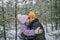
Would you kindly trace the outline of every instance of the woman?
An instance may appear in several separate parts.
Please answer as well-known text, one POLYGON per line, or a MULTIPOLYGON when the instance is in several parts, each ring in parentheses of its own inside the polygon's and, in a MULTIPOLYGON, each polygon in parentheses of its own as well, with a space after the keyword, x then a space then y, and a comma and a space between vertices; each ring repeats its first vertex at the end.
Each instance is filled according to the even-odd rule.
POLYGON ((33 30, 39 27, 40 27, 40 31, 39 29, 40 33, 39 31, 40 34, 37 34, 34 38, 28 39, 31 40, 46 40, 45 35, 44 29, 42 25, 37 18, 37 17, 34 11, 31 11, 28 16, 30 20, 30 29, 34 29, 33 30))
POLYGON ((28 27, 29 23, 29 20, 27 15, 22 15, 22 16, 17 18, 20 20, 21 26, 21 34, 20 31, 18 35, 21 35, 19 36, 20 40, 27 40, 27 37, 30 36, 35 36, 35 34, 40 34, 39 31, 40 28, 38 26, 38 28, 34 30, 30 30, 28 27))

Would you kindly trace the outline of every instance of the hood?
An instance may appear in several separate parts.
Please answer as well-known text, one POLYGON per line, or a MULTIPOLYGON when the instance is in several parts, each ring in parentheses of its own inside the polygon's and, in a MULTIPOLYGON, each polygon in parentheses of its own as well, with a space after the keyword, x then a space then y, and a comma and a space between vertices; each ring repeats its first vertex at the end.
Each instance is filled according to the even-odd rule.
POLYGON ((27 15, 20 15, 22 16, 18 17, 18 19, 20 22, 20 23, 24 24, 26 21, 28 17, 27 15))

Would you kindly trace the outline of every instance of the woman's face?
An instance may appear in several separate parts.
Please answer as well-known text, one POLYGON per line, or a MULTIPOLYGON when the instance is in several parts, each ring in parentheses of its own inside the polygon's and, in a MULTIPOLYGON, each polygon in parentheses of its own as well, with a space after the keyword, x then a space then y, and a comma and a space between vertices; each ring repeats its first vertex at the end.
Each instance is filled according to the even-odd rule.
POLYGON ((29 17, 29 22, 31 22, 35 19, 31 17, 30 19, 29 17))

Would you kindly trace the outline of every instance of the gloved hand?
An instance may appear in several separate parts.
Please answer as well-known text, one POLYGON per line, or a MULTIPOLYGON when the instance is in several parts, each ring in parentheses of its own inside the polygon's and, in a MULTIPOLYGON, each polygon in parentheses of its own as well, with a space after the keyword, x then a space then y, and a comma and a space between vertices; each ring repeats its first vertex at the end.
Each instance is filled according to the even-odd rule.
POLYGON ((35 29, 35 34, 39 34, 40 27, 36 28, 38 29, 35 29))

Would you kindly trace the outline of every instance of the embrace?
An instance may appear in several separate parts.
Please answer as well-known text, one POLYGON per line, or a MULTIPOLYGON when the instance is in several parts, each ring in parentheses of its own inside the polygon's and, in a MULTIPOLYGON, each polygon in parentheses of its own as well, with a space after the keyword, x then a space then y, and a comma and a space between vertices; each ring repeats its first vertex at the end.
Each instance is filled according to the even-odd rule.
POLYGON ((42 25, 39 21, 34 11, 31 11, 31 13, 30 11, 28 15, 23 15, 19 17, 19 15, 16 16, 18 16, 18 20, 19 20, 21 24, 19 25, 21 25, 20 28, 21 31, 18 31, 18 34, 19 40, 46 40, 45 35, 44 29, 42 25))

